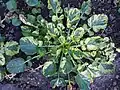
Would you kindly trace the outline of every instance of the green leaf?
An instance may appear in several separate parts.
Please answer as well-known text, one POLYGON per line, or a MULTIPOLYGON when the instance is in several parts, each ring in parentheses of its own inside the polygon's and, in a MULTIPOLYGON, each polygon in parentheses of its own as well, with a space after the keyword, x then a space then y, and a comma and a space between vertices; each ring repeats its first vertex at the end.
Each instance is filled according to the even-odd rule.
POLYGON ((53 13, 58 14, 56 13, 61 13, 62 11, 61 6, 60 8, 60 4, 58 0, 48 0, 48 9, 52 9, 53 13))
POLYGON ((37 52, 36 48, 38 43, 36 41, 33 37, 22 37, 20 40, 20 49, 27 55, 33 55, 37 52))
POLYGON ((24 59, 20 58, 15 58, 17 59, 12 59, 11 62, 10 60, 6 66, 7 70, 11 73, 17 73, 24 72, 25 66, 24 59))
POLYGON ((90 44, 92 45, 87 45, 87 50, 89 51, 94 50, 98 50, 98 46, 94 45, 90 44))
POLYGON ((111 63, 102 63, 98 66, 101 73, 104 74, 112 73, 114 70, 114 65, 111 63))
POLYGON ((58 57, 60 55, 61 51, 61 49, 58 49, 56 52, 56 57, 58 57))
POLYGON ((7 9, 11 11, 12 10, 16 10, 17 7, 16 0, 10 0, 5 4, 7 5, 7 9))
POLYGON ((40 13, 37 8, 33 8, 32 10, 32 14, 36 15, 36 14, 40 13))
POLYGON ((86 14, 89 15, 91 11, 91 1, 89 0, 88 1, 84 1, 82 4, 81 9, 81 13, 82 15, 86 14))
POLYGON ((89 86, 89 82, 84 78, 83 79, 79 73, 75 78, 75 80, 78 85, 80 90, 90 90, 89 86))
POLYGON ((5 37, 3 37, 0 33, 0 42, 4 42, 5 41, 5 37))
POLYGON ((93 32, 98 32, 99 30, 107 28, 106 27, 108 22, 108 18, 107 15, 101 14, 97 14, 99 15, 95 15, 91 16, 88 20, 88 23, 89 27, 93 29, 95 31, 93 32))
POLYGON ((54 15, 52 17, 52 21, 55 22, 58 20, 58 17, 54 15))
POLYGON ((100 44, 104 41, 102 40, 104 39, 99 36, 94 36, 96 37, 87 38, 85 39, 85 43, 87 47, 88 52, 89 51, 93 50, 97 50, 100 49, 100 44))
POLYGON ((80 60, 83 54, 81 50, 79 49, 74 49, 70 51, 72 51, 71 55, 72 54, 74 59, 76 59, 80 60))
POLYGON ((30 6, 35 6, 39 3, 38 0, 26 0, 26 3, 30 6))
POLYGON ((64 36, 60 36, 59 38, 59 42, 62 44, 64 44, 66 41, 64 36))
POLYGON ((51 37, 56 37, 56 35, 59 35, 59 32, 57 28, 54 27, 56 26, 52 23, 49 23, 47 24, 48 32, 49 33, 51 37))
POLYGON ((60 70, 65 74, 67 74, 71 72, 73 67, 73 65, 71 61, 70 60, 69 58, 68 60, 64 57, 63 56, 63 61, 61 61, 60 66, 60 70))
POLYGON ((15 26, 20 26, 21 22, 18 18, 17 19, 16 17, 12 19, 12 24, 15 26))
POLYGON ((12 41, 10 42, 6 42, 5 47, 4 45, 5 50, 5 54, 9 56, 13 56, 19 53, 19 48, 20 50, 18 43, 16 41, 12 41))
POLYGON ((38 49, 38 53, 42 58, 46 53, 46 49, 41 47, 39 48, 38 49))
POLYGON ((72 32, 72 36, 75 41, 78 42, 79 42, 81 38, 82 38, 85 33, 84 29, 81 27, 79 28, 78 28, 74 31, 72 32))
POLYGON ((35 16, 28 14, 27 17, 27 21, 33 24, 34 22, 35 24, 35 18, 36 20, 35 16))
POLYGON ((0 66, 6 65, 5 64, 5 58, 0 52, 0 66))
POLYGON ((56 65, 51 61, 49 61, 45 63, 43 67, 43 71, 42 69, 43 72, 43 76, 44 75, 48 77, 56 73, 56 65))
POLYGON ((65 29, 64 25, 62 23, 58 23, 57 26, 57 28, 61 31, 65 29))
POLYGON ((73 29, 76 28, 77 23, 78 24, 80 17, 80 10, 76 8, 71 8, 67 11, 69 12, 66 12, 67 16, 67 28, 73 29))
POLYGON ((27 36, 25 37, 30 36, 31 36, 31 31, 32 31, 30 27, 26 26, 21 26, 21 28, 23 36, 27 36))
POLYGON ((51 80, 50 84, 52 87, 53 88, 62 86, 60 87, 62 87, 66 85, 66 83, 64 79, 62 78, 59 78, 51 80))

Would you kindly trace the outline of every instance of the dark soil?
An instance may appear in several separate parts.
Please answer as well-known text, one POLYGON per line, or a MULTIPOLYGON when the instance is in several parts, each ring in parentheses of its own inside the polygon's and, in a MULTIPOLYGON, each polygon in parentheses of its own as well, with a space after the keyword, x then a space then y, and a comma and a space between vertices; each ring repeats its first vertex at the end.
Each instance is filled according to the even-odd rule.
POLYGON ((37 71, 33 70, 28 70, 30 71, 26 71, 22 73, 17 75, 13 78, 12 79, 8 79, 2 82, 2 84, 0 84, 1 85, 3 86, 0 88, 4 88, 6 89, 0 89, 1 90, 8 90, 8 89, 5 88, 9 88, 13 88, 9 90, 13 90, 51 90, 50 85, 47 79, 41 74, 40 70, 37 71))

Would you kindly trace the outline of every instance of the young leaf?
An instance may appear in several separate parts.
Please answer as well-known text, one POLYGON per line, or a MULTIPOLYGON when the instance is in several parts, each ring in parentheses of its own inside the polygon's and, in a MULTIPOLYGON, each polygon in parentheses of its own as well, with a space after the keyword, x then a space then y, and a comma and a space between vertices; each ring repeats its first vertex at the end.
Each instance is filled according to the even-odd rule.
POLYGON ((56 37, 56 35, 59 35, 59 32, 57 28, 54 27, 56 26, 52 23, 48 23, 47 27, 48 29, 48 33, 49 33, 51 37, 56 37))
POLYGON ((64 44, 66 41, 64 36, 60 36, 59 38, 59 42, 62 44, 64 44))
POLYGON ((61 13, 62 11, 61 6, 60 8, 60 4, 58 0, 48 0, 48 7, 50 10, 51 8, 54 14, 61 13))
POLYGON ((3 66, 5 63, 5 58, 0 52, 0 66, 3 66))
POLYGON ((18 43, 14 41, 10 41, 12 42, 6 42, 5 47, 4 45, 5 50, 5 54, 9 56, 14 56, 14 55, 19 53, 19 48, 20 50, 18 43))
POLYGON ((36 50, 38 50, 38 54, 42 57, 46 54, 46 49, 41 47, 36 50))
POLYGON ((89 83, 86 79, 82 78, 80 74, 78 74, 75 78, 75 80, 78 85, 80 90, 90 90, 89 87, 89 83))
POLYGON ((30 27, 26 26, 21 26, 21 28, 23 36, 27 36, 25 37, 30 36, 31 36, 31 31, 32 31, 30 27))
POLYGON ((24 59, 20 58, 15 58, 17 59, 12 59, 11 62, 10 60, 6 66, 7 70, 11 73, 18 73, 23 72, 25 68, 24 59))
POLYGON ((85 14, 89 15, 91 11, 91 1, 89 0, 87 1, 85 1, 83 2, 80 10, 81 10, 81 14, 84 15, 85 14))
POLYGON ((35 6, 39 3, 38 0, 26 0, 26 3, 30 6, 35 6))
POLYGON ((108 22, 108 18, 107 15, 101 14, 97 14, 99 15, 95 15, 91 16, 88 20, 88 23, 89 27, 93 29, 95 31, 93 32, 98 32, 99 30, 107 28, 106 27, 108 22))
POLYGON ((16 0, 10 0, 5 4, 7 5, 7 9, 11 11, 12 10, 16 10, 17 7, 16 0))
POLYGON ((68 12, 66 12, 67 16, 67 28, 73 29, 76 28, 76 24, 77 24, 80 18, 80 10, 76 8, 70 8, 68 12))
POLYGON ((33 24, 34 22, 35 24, 35 18, 36 20, 35 16, 28 14, 27 17, 27 21, 33 24))
POLYGON ((74 59, 76 59, 80 60, 81 59, 83 54, 81 50, 78 49, 74 49, 70 51, 73 53, 70 54, 72 54, 74 59))
POLYGON ((49 61, 45 63, 43 69, 43 75, 47 76, 48 77, 56 73, 56 65, 51 61, 49 61))
POLYGON ((81 38, 82 38, 85 33, 84 29, 81 27, 79 28, 78 28, 74 31, 72 32, 72 36, 75 41, 78 42, 79 42, 81 38))
POLYGON ((12 20, 12 24, 15 26, 20 26, 21 22, 18 18, 13 18, 12 20))
POLYGON ((20 40, 20 49, 27 55, 33 55, 37 52, 36 48, 38 43, 36 41, 33 37, 22 37, 20 40))

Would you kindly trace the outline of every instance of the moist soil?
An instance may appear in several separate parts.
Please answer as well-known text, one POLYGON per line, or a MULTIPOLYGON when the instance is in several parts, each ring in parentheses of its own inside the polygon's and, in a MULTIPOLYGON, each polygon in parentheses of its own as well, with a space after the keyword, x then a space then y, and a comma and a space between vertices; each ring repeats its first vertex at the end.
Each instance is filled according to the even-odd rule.
MULTIPOLYGON (((0 90, 51 90, 49 80, 42 75, 41 70, 42 69, 36 69, 38 70, 34 69, 40 66, 38 65, 41 65, 47 60, 42 58, 41 60, 38 60, 33 63, 34 64, 32 68, 33 69, 28 69, 28 70, 22 73, 18 74, 11 79, 9 78, 4 80, 0 85, 0 90)), ((118 13, 118 8, 116 3, 114 1, 116 0, 91 0, 92 2, 92 13, 95 14, 107 14, 108 18, 109 18, 109 22, 108 26, 103 34, 111 38, 115 44, 116 47, 120 47, 120 13, 118 13)), ((91 90, 120 90, 120 55, 118 52, 117 55, 115 62, 114 60, 115 70, 116 71, 112 74, 104 75, 100 77, 95 78, 93 83, 91 85, 91 90)), ((12 41, 10 40, 18 41, 22 36, 21 32, 20 27, 16 27, 11 24, 5 23, 4 21, 5 27, 4 29, 0 28, 0 33, 5 36, 6 41, 12 41)), ((66 6, 75 7, 79 7, 83 1, 84 0, 64 0, 63 6, 61 7, 68 7, 66 6)), ((49 21, 50 20, 49 15, 49 11, 47 8, 47 4, 46 0, 42 0, 42 1, 45 5, 45 6, 41 8, 41 13, 44 18, 49 21)), ((18 8, 19 9, 25 12, 29 11, 31 8, 28 7, 24 1, 25 0, 17 0, 18 8)), ((2 18, 3 19, 5 14, 8 12, 4 6, 3 8, 0 2, 0 15, 2 18)), ((54 90, 67 90, 67 88, 65 88, 59 87, 61 88, 57 88, 54 90)), ((71 90, 77 90, 77 86, 73 86, 75 87, 71 90)), ((4 0, 5 2, 8 0, 4 0)))

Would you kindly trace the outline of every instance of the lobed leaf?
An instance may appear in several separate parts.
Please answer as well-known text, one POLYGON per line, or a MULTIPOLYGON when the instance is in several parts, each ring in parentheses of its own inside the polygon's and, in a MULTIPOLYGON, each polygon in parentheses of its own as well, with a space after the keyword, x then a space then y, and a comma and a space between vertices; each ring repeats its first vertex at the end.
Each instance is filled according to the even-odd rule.
POLYGON ((9 56, 13 56, 19 53, 19 50, 20 48, 17 42, 16 41, 12 41, 10 42, 6 42, 6 44, 4 46, 5 54, 9 56))
POLYGON ((95 15, 91 16, 88 20, 88 23, 89 27, 93 29, 94 32, 97 32, 102 29, 103 30, 107 27, 108 19, 107 15, 101 14, 97 14, 99 15, 95 15))

